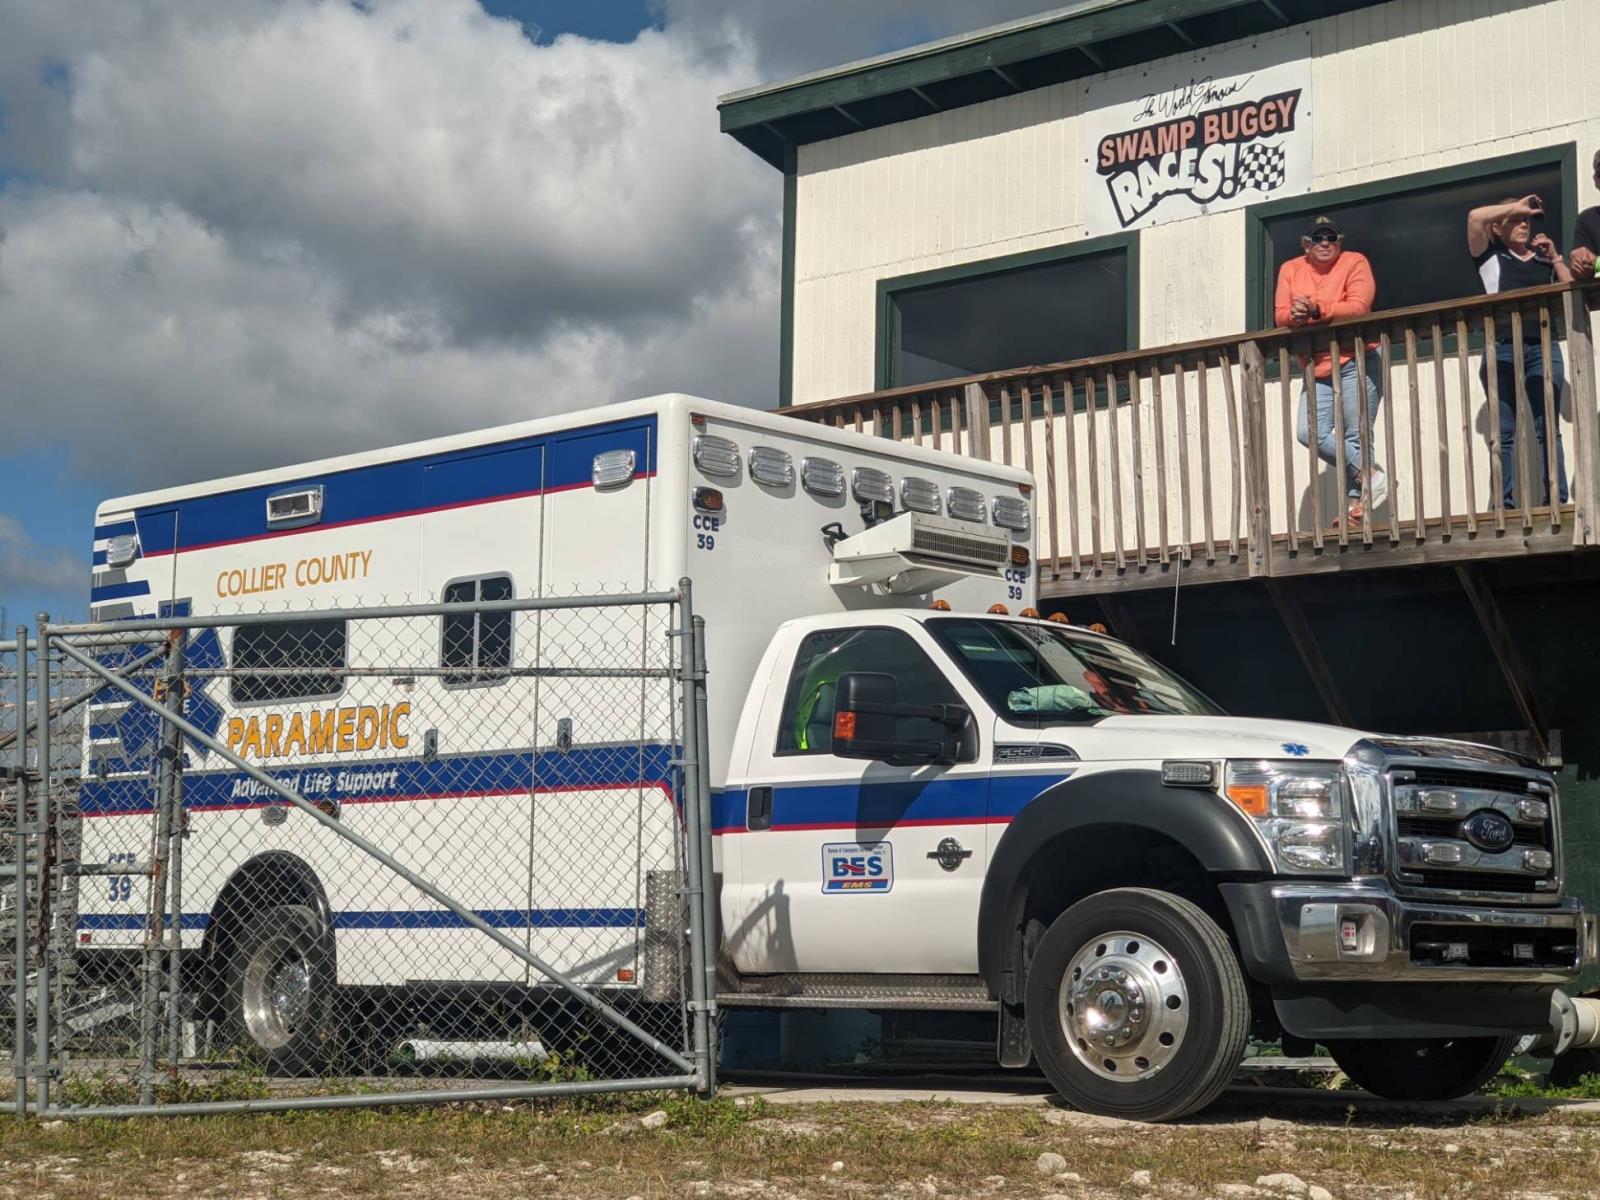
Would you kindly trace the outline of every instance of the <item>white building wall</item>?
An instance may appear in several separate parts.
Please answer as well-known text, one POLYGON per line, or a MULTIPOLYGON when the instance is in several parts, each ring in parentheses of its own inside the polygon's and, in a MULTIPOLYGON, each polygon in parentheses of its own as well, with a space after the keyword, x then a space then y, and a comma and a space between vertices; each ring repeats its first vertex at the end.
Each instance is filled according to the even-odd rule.
MULTIPOLYGON (((876 349, 875 285, 881 279, 1083 240, 1081 187, 1089 178, 1080 118, 1108 77, 1099 75, 803 147, 798 159, 792 399, 802 403, 873 390, 876 349)), ((1589 68, 1600 54, 1600 4, 1593 0, 1398 0, 1250 40, 1264 50, 1285 39, 1305 41, 1313 64, 1310 106, 1304 113, 1313 139, 1314 190, 1321 191, 1575 140, 1582 165, 1600 142, 1600 72, 1589 68), (1519 47, 1523 68, 1508 72, 1505 58, 1519 47)), ((1231 333, 1245 327, 1245 213, 1234 211, 1144 228, 1140 237, 1140 341, 1147 347, 1231 333)))

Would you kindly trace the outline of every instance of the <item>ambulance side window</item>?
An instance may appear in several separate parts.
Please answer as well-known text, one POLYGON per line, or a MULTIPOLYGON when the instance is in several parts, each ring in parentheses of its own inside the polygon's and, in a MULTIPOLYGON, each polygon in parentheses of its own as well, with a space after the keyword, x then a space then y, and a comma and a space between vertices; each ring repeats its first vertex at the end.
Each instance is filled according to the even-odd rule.
POLYGON ((246 625, 235 628, 232 640, 232 672, 230 691, 233 704, 329 698, 340 695, 344 689, 343 676, 337 672, 346 666, 347 630, 345 622, 336 620, 312 620, 287 624, 246 625))
MULTIPOLYGON (((440 666, 448 670, 443 679, 450 686, 478 684, 505 679, 512 660, 512 627, 515 614, 509 612, 489 613, 446 614, 442 617, 440 666)), ((510 600, 514 594, 512 580, 507 574, 451 581, 443 589, 443 602, 448 603, 469 603, 510 600)))
MULTIPOLYGON (((894 675, 903 701, 923 704, 960 703, 960 698, 943 673, 907 633, 890 628, 851 628, 815 631, 803 638, 786 692, 775 753, 779 756, 827 754, 831 749, 835 688, 838 677, 849 672, 873 672, 894 675)), ((944 728, 926 718, 904 718, 898 736, 910 740, 938 739, 944 728)))

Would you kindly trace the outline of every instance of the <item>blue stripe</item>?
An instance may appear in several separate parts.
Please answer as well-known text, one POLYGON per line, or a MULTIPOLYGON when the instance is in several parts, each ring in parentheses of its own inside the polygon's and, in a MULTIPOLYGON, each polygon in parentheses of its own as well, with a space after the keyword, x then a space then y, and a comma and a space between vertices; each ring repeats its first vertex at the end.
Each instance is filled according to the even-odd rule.
MULTIPOLYGON (((509 909, 472 910, 492 927, 512 929, 560 929, 639 928, 644 924, 643 910, 616 907, 612 908, 509 909)), ((333 913, 335 929, 388 930, 426 929, 467 929, 473 927, 456 913, 445 910, 410 910, 368 911, 353 910, 333 913)), ((79 915, 77 926, 80 930, 139 932, 148 927, 145 914, 87 914, 79 915)), ((208 913, 184 913, 183 920, 186 929, 203 930, 212 919, 208 913)))
MULTIPOLYGON (((673 747, 657 743, 581 748, 563 752, 446 756, 430 762, 415 757, 348 761, 310 761, 268 769, 268 773, 312 801, 327 798, 344 802, 439 795, 469 796, 532 790, 574 790, 612 786, 664 786, 674 791, 673 747), (395 777, 378 788, 353 791, 339 788, 341 772, 392 772, 395 777)), ((277 797, 241 771, 201 771, 192 768, 184 773, 184 807, 208 809, 249 809, 275 802, 277 797)), ((146 814, 153 811, 153 781, 147 774, 136 778, 83 781, 78 797, 83 814, 146 814)))
MULTIPOLYGON (((589 485, 594 455, 606 450, 634 449, 637 472, 655 472, 655 416, 601 424, 581 429, 290 480, 185 500, 172 507, 141 509, 136 515, 142 552, 148 554, 267 536, 265 501, 270 494, 319 484, 325 489, 321 526, 370 521, 433 508, 482 502, 501 497, 589 485)), ((122 529, 122 525, 97 527, 97 537, 106 529, 122 529)))
POLYGON ((93 537, 98 540, 135 533, 136 529, 134 522, 129 520, 94 526, 93 537))
MULTIPOLYGON (((847 828, 891 828, 903 824, 963 823, 1011 820, 1045 789, 1071 776, 1071 770, 1046 773, 1003 773, 884 783, 779 784, 774 787, 772 822, 774 828, 812 826, 847 828)), ((738 831, 747 828, 747 789, 726 789, 713 796, 713 829, 738 831)))
POLYGON ((93 551, 91 565, 95 567, 100 567, 106 565, 107 561, 107 551, 103 549, 97 549, 93 551))
POLYGON ((151 590, 149 581, 135 580, 125 582, 92 587, 90 595, 91 604, 126 598, 149 595, 151 590))

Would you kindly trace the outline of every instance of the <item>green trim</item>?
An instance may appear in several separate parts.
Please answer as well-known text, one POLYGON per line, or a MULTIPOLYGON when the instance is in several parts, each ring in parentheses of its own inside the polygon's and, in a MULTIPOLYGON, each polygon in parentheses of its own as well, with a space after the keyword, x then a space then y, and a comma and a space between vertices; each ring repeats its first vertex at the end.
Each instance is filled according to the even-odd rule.
POLYGON ((1374 180, 1363 184, 1263 202, 1246 208, 1246 248, 1245 281, 1247 302, 1246 329, 1265 328, 1266 273, 1272 269, 1272 248, 1266 225, 1269 220, 1300 213, 1309 215, 1315 210, 1336 210, 1341 206, 1392 197, 1489 176, 1555 164, 1561 167, 1564 211, 1574 220, 1578 210, 1577 149, 1574 142, 1463 163, 1443 168, 1374 180))
POLYGON ((793 339, 795 292, 795 272, 798 154, 796 147, 788 147, 785 155, 783 201, 781 268, 779 371, 779 408, 793 404, 793 339))
POLYGON ((879 279, 876 286, 876 338, 875 391, 897 386, 894 378, 899 342, 899 309, 895 301, 899 295, 929 287, 981 277, 985 278, 1084 257, 1121 253, 1125 255, 1128 285, 1125 300, 1126 349, 1133 350, 1140 346, 1140 239, 1137 230, 894 277, 879 279))
MULTIPOLYGON (((1287 27, 1283 9, 1267 0, 1106 0, 1098 4, 1032 17, 797 78, 724 96, 718 102, 720 127, 775 167, 783 167, 783 149, 915 118, 1069 80, 1086 77, 1287 27)), ((1380 4, 1389 0, 1298 0, 1293 13, 1299 24, 1380 4)))

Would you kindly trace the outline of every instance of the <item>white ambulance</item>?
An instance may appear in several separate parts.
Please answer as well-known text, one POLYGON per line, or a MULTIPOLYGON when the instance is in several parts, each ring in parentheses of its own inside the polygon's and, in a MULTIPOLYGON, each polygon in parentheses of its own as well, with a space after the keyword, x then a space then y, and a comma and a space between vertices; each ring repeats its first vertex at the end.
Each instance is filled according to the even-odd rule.
MULTIPOLYGON (((1089 1110, 1159 1120, 1204 1107, 1229 1081, 1249 1035, 1326 1044, 1357 1081, 1391 1095, 1448 1096, 1471 1089, 1503 1062, 1512 1038, 1546 1029, 1552 994, 1592 952, 1592 924, 1563 890, 1554 779, 1531 764, 1491 748, 1225 715, 1184 681, 1108 636, 1037 617, 1032 480, 1023 471, 675 394, 593 411, 109 501, 95 516, 95 618, 291 610, 303 623, 190 643, 192 665, 232 668, 231 685, 206 688, 207 721, 222 740, 389 848, 428 847, 469 798, 478 834, 451 842, 453 861, 429 860, 435 882, 587 984, 629 987, 645 936, 640 879, 671 864, 671 788, 635 790, 606 820, 541 803, 552 777, 566 788, 601 790, 620 768, 673 761, 671 719, 621 717, 614 700, 570 683, 566 729, 508 719, 486 664, 540 662, 538 641, 473 629, 468 699, 442 678, 393 680, 405 693, 348 692, 363 653, 315 609, 426 600, 479 600, 666 589, 687 577, 707 629, 710 753, 720 911, 720 1004, 782 1008, 953 1009, 992 1013, 1003 1065, 1040 1064, 1068 1101, 1089 1110), (632 883, 582 869, 600 860, 634 862, 632 883), (560 881, 528 863, 569 863, 560 881)), ((466 954, 467 931, 405 889, 380 894, 315 822, 264 819, 274 799, 241 773, 194 761, 185 774, 184 944, 215 963, 216 1005, 239 1005, 240 962, 265 938, 327 947, 286 986, 261 986, 240 1022, 264 1052, 293 1065, 307 992, 537 983, 517 960, 466 954), (250 916, 290 907, 304 928, 250 916)), ((133 744, 150 735, 124 704, 92 710, 82 793, 84 861, 132 861, 151 835, 149 769, 133 744)), ((124 958, 143 938, 143 879, 86 882, 77 916, 80 960, 124 958)), ((666 631, 600 613, 586 635, 612 646, 640 646, 666 631)), ((430 633, 446 666, 453 635, 443 625, 430 633)))

